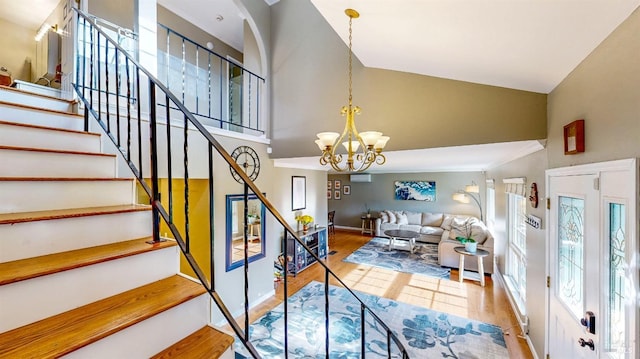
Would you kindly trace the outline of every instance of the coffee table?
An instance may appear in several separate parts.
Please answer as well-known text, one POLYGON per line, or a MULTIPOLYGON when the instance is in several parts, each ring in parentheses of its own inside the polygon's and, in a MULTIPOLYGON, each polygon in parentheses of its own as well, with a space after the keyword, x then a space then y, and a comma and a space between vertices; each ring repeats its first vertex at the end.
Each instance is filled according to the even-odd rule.
POLYGON ((489 255, 489 252, 483 249, 478 249, 474 252, 470 252, 466 250, 464 246, 453 247, 455 252, 459 253, 460 257, 459 262, 459 282, 462 283, 464 279, 464 266, 465 256, 476 257, 478 262, 478 273, 480 276, 480 282, 482 287, 486 286, 485 285, 484 269, 483 262, 483 258, 489 255))
MULTIPOLYGON (((420 233, 408 230, 387 230, 383 233, 389 237, 389 250, 391 250, 394 245, 396 240, 401 240, 408 241, 410 253, 414 253, 415 239, 419 237, 420 233)), ((405 249, 400 247, 395 249, 405 249)))

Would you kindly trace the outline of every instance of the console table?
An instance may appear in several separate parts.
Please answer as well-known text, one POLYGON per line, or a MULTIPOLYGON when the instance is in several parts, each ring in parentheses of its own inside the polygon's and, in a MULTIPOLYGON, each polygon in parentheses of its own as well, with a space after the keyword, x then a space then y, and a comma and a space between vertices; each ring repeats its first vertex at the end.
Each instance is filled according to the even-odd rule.
MULTIPOLYGON (((316 262, 316 260, 310 253, 305 250, 303 246, 299 243, 291 235, 287 239, 287 249, 286 251, 291 260, 288 264, 288 273, 295 275, 305 269, 310 265, 316 262)), ((310 229, 305 233, 301 231, 296 233, 302 240, 306 246, 310 248, 312 252, 322 259, 326 258, 328 251, 327 231, 325 227, 317 227, 319 228, 310 229)))

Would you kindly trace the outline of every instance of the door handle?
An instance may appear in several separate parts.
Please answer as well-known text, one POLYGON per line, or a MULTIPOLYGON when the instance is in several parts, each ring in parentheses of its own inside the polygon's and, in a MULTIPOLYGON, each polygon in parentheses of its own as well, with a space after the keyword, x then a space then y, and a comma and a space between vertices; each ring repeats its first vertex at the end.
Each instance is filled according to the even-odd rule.
POLYGON ((586 341, 582 338, 579 338, 578 342, 582 348, 586 346, 590 348, 593 352, 595 349, 595 345, 592 339, 590 339, 586 341))

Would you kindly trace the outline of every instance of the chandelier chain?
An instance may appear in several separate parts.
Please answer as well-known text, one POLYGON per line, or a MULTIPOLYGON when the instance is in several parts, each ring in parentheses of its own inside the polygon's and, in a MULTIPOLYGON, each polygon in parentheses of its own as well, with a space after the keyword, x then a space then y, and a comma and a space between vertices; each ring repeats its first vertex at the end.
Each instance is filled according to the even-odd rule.
POLYGON ((351 15, 349 18, 349 57, 348 61, 349 69, 349 106, 350 108, 352 105, 352 22, 353 18, 351 15))

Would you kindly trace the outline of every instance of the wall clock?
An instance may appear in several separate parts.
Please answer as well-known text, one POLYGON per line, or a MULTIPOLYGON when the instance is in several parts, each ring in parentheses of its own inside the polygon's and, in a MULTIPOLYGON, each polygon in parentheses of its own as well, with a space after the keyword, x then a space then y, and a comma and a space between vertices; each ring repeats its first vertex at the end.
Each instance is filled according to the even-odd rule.
MULTIPOLYGON (((258 177, 260 170, 260 161, 258 156, 254 149, 248 146, 238 146, 231 154, 231 156, 236 162, 245 172, 249 178, 253 181, 258 177)), ((231 173, 234 179, 239 183, 243 183, 243 181, 239 174, 232 168, 230 168, 231 173)))

